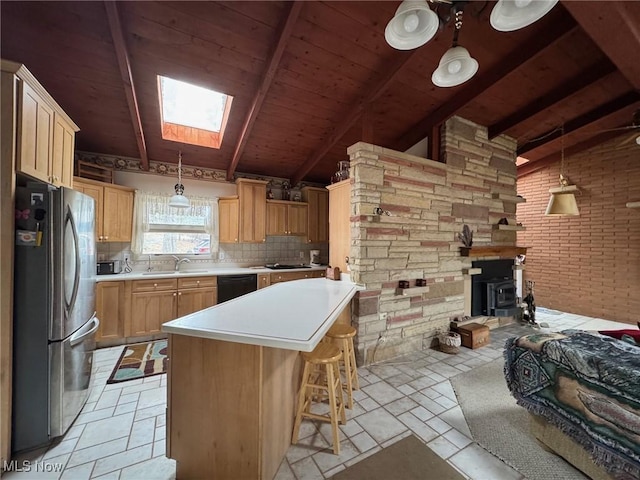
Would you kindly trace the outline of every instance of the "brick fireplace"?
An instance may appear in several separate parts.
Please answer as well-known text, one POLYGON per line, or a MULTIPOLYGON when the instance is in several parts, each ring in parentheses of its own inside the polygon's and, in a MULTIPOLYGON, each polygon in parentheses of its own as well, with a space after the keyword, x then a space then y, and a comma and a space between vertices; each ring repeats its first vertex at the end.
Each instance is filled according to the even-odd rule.
MULTIPOLYGON (((467 287, 474 258, 462 256, 457 235, 466 223, 474 233, 474 245, 515 247, 516 232, 499 228, 498 223, 503 218, 515 226, 516 169, 515 162, 516 141, 504 135, 489 141, 486 128, 454 116, 442 129, 442 163, 364 143, 358 143, 347 149, 351 162, 351 273, 354 281, 365 286, 354 304, 353 321, 358 329, 357 350, 360 364, 367 364, 430 347, 438 333, 447 330, 452 319, 464 315, 471 296, 467 287), (426 279, 426 287, 398 290, 398 281, 407 279, 414 288, 418 279, 426 279), (374 210, 379 207, 390 215, 376 215, 374 210)), ((499 259, 500 255, 490 255, 486 259, 499 259)))

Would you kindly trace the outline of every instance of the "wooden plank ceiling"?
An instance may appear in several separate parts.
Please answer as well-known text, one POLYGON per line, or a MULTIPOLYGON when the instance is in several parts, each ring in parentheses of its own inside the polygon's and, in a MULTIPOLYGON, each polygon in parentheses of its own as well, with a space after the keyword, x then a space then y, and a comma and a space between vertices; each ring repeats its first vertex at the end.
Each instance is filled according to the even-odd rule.
POLYGON ((176 163, 179 148, 187 165, 223 169, 230 179, 238 172, 328 183, 338 161, 347 159, 346 147, 361 140, 405 151, 455 114, 489 127, 490 135, 506 134, 518 139, 519 151, 535 165, 557 160, 562 144, 571 153, 616 136, 630 136, 634 111, 640 109, 640 2, 596 1, 558 3, 550 13, 529 27, 510 33, 496 32, 488 22, 494 2, 469 2, 466 6, 459 41, 481 65, 476 77, 455 88, 435 88, 430 75, 451 43, 453 28, 448 4, 430 3, 442 19, 440 31, 432 41, 413 51, 396 51, 384 41, 384 29, 400 2, 345 1, 267 2, 45 2, 1 2, 1 56, 25 64, 81 128, 76 140, 78 150, 140 158, 145 169, 149 161, 176 163), (232 95, 234 99, 224 139, 219 150, 185 145, 161 139, 157 77, 158 73, 232 95))

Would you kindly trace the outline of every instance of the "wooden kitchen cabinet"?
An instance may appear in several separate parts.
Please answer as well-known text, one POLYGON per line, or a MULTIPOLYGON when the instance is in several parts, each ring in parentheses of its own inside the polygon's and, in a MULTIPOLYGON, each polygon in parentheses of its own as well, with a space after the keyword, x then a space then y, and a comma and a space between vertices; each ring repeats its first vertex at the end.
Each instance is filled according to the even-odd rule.
POLYGON ((350 228, 351 206, 351 187, 350 180, 348 179, 325 187, 329 190, 329 264, 333 267, 339 267, 342 272, 348 272, 347 264, 347 260, 350 255, 350 245, 351 235, 350 228))
POLYGON ((239 200, 237 196, 233 197, 219 198, 219 243, 238 243, 239 239, 239 200))
POLYGON ((191 277, 178 279, 178 297, 176 318, 213 306, 217 304, 217 277, 191 277))
POLYGON ((300 271, 290 272, 292 271, 272 273, 270 275, 270 284, 309 278, 318 278, 325 277, 325 271, 300 271))
POLYGON ((15 159, 16 172, 25 174, 42 181, 57 186, 72 187, 73 158, 75 134, 79 129, 29 71, 21 64, 2 59, 2 71, 8 75, 2 80, 7 86, 7 93, 15 102, 3 102, 7 105, 13 104, 17 106, 17 120, 13 134, 18 147, 15 159))
POLYGON ((126 187, 78 177, 74 177, 74 189, 90 196, 96 201, 96 242, 130 242, 132 237, 133 211, 134 189, 126 187))
POLYGON ((96 284, 96 314, 100 322, 99 328, 96 337, 96 341, 119 339, 125 337, 125 312, 124 281, 116 281, 112 282, 100 282, 96 284))
POLYGON ((160 333, 162 324, 176 318, 177 306, 177 279, 153 279, 151 280, 133 280, 131 287, 131 308, 129 328, 126 336, 139 336, 160 333))
POLYGON ((266 241, 266 191, 267 181, 240 178, 236 180, 238 188, 239 206, 239 242, 248 243, 260 243, 266 241))
POLYGON ((166 322, 217 304, 217 277, 206 277, 165 278, 138 280, 131 281, 131 308, 129 326, 126 336, 140 336, 149 335, 161 332, 161 325, 166 322))
POLYGON ((302 187, 302 200, 308 204, 308 227, 307 238, 309 243, 325 242, 329 242, 329 224, 328 220, 329 202, 329 193, 326 189, 314 187, 302 187))
POLYGON ((267 212, 267 235, 290 235, 307 236, 308 227, 308 206, 306 203, 275 200, 267 200, 266 204, 267 212))
POLYGON ((257 289, 260 289, 269 286, 271 283, 270 278, 270 274, 259 274, 257 277, 257 289))

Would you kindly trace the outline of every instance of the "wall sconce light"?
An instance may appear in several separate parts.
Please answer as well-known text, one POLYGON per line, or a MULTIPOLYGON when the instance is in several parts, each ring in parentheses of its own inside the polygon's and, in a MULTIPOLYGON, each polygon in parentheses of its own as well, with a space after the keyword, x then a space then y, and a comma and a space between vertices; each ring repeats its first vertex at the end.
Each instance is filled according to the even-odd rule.
POLYGON ((174 186, 175 194, 171 198, 169 202, 169 206, 176 208, 186 208, 190 207, 190 203, 188 198, 183 195, 184 191, 184 186, 181 181, 181 177, 182 167, 181 163, 182 157, 181 151, 179 151, 178 160, 178 183, 174 186))

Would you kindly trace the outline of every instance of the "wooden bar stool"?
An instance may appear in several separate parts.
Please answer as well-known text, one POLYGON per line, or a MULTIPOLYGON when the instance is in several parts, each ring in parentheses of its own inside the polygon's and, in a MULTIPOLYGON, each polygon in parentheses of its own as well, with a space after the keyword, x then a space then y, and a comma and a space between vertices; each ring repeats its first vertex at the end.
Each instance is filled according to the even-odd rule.
POLYGON ((345 382, 343 385, 347 393, 347 408, 352 409, 353 403, 352 390, 359 390, 359 385, 353 340, 357 332, 355 328, 349 325, 343 324, 334 324, 329 330, 326 335, 327 339, 340 348, 342 355, 342 365, 344 366, 345 382))
POLYGON ((342 355, 338 347, 330 343, 322 342, 311 352, 302 352, 304 363, 302 382, 298 397, 298 404, 291 443, 297 443, 299 434, 300 425, 303 417, 307 417, 331 423, 333 436, 333 452, 338 455, 340 451, 340 444, 338 426, 338 422, 345 424, 346 420, 340 375, 338 363, 342 355), (322 415, 311 412, 312 401, 318 402, 328 398, 329 406, 329 415, 322 415))

